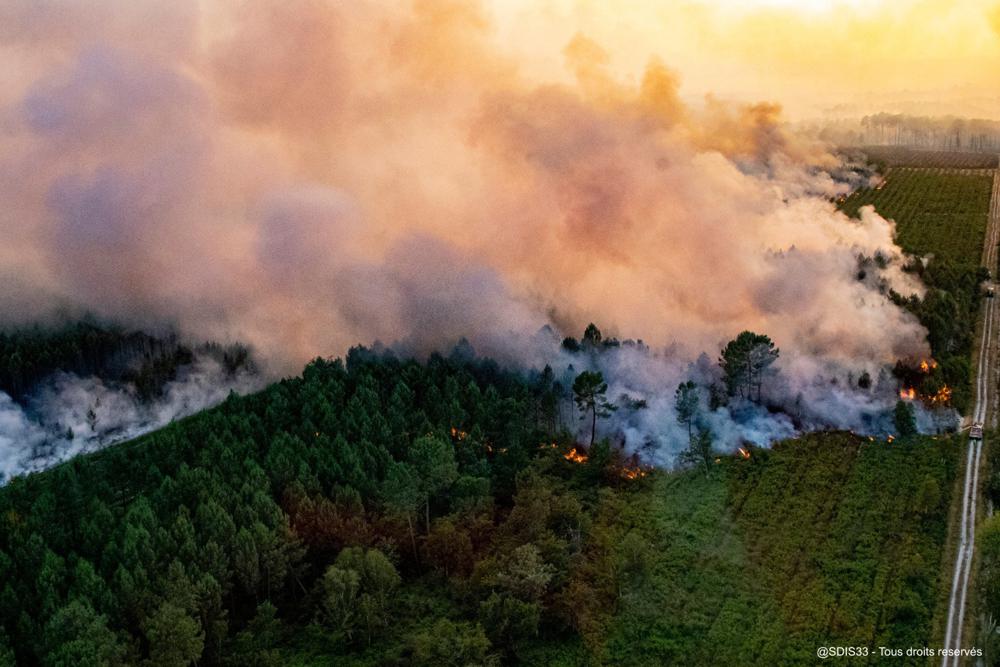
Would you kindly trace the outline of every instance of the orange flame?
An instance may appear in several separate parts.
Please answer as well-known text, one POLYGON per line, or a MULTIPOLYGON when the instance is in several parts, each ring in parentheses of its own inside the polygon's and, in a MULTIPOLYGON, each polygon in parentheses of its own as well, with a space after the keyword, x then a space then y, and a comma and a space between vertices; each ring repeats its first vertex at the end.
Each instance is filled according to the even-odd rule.
POLYGON ((640 467, 626 467, 621 470, 622 476, 628 479, 633 480, 644 477, 648 475, 648 471, 640 467))
POLYGON ((930 402, 933 404, 946 405, 950 402, 952 395, 952 389, 946 385, 940 388, 934 395, 930 397, 930 402))
POLYGON ((750 459, 751 455, 749 451, 743 447, 739 447, 738 450, 739 455, 745 460, 750 459))
POLYGON ((564 456, 565 459, 576 463, 585 463, 588 459, 587 455, 581 451, 579 451, 574 447, 566 454, 564 456))
MULTIPOLYGON (((953 391, 951 387, 945 385, 940 388, 932 395, 924 395, 921 400, 933 405, 946 405, 950 403, 953 391)), ((900 399, 905 400, 914 400, 918 398, 916 388, 901 388, 899 392, 900 399)))
POLYGON ((464 440, 468 437, 468 433, 457 428, 453 426, 450 430, 451 437, 456 439, 460 441, 464 440))

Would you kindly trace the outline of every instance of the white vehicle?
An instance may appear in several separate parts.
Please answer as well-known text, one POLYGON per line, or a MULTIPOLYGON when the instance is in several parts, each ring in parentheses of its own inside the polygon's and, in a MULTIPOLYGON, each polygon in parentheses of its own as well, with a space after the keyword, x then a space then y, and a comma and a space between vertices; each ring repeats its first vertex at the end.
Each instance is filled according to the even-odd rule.
POLYGON ((972 423, 972 426, 970 432, 970 438, 977 439, 982 439, 983 435, 983 423, 979 422, 972 423))

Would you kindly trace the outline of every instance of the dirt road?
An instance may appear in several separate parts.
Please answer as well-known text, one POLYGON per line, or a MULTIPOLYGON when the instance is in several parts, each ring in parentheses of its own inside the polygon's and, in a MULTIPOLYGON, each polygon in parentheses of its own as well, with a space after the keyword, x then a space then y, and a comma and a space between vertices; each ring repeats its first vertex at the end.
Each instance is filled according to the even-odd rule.
MULTIPOLYGON (((975 620, 967 617, 966 610, 974 555, 976 522, 982 460, 983 438, 969 438, 966 454, 960 537, 955 561, 949 605, 944 647, 952 650, 970 648, 975 620)), ((995 425, 997 393, 997 334, 1000 330, 997 321, 996 298, 986 298, 984 302, 977 366, 977 389, 973 423, 983 423, 988 428, 995 425)), ((982 261, 995 277, 997 270, 997 246, 1000 239, 1000 170, 995 170, 989 220, 985 240, 982 261)), ((961 665, 964 659, 960 655, 946 656, 942 658, 942 666, 961 665)))

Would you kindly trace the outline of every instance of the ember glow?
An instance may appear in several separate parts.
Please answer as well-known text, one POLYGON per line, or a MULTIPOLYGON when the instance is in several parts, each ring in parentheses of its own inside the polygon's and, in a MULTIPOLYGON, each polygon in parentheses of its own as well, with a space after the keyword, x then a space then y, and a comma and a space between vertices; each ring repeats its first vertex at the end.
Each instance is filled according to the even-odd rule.
POLYGON ((950 405, 952 394, 952 389, 946 385, 940 388, 939 390, 929 397, 929 401, 933 404, 938 405, 950 405))
POLYGON ((623 467, 621 470, 622 477, 631 480, 640 479, 647 476, 649 473, 648 469, 641 467, 623 467))
POLYGON ((899 397, 901 400, 912 401, 919 399, 929 405, 934 406, 946 406, 950 405, 952 396, 952 388, 946 385, 942 385, 939 389, 930 394, 921 394, 913 387, 899 389, 899 397))

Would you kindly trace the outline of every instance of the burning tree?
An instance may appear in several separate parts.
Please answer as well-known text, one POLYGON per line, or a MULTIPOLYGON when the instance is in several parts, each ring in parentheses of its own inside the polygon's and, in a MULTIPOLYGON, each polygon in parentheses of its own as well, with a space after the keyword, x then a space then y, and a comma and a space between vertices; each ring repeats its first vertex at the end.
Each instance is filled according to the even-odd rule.
POLYGON ((722 350, 719 363, 725 374, 725 380, 730 395, 737 395, 745 399, 760 401, 763 380, 769 368, 778 359, 779 351, 768 336, 747 331, 743 331, 722 350))
POLYGON ((596 421, 598 417, 608 417, 618 408, 606 400, 606 394, 608 387, 600 371, 584 371, 577 376, 573 384, 574 399, 579 409, 583 412, 581 419, 586 419, 588 412, 591 416, 592 424, 591 441, 589 445, 593 446, 596 435, 596 421))

